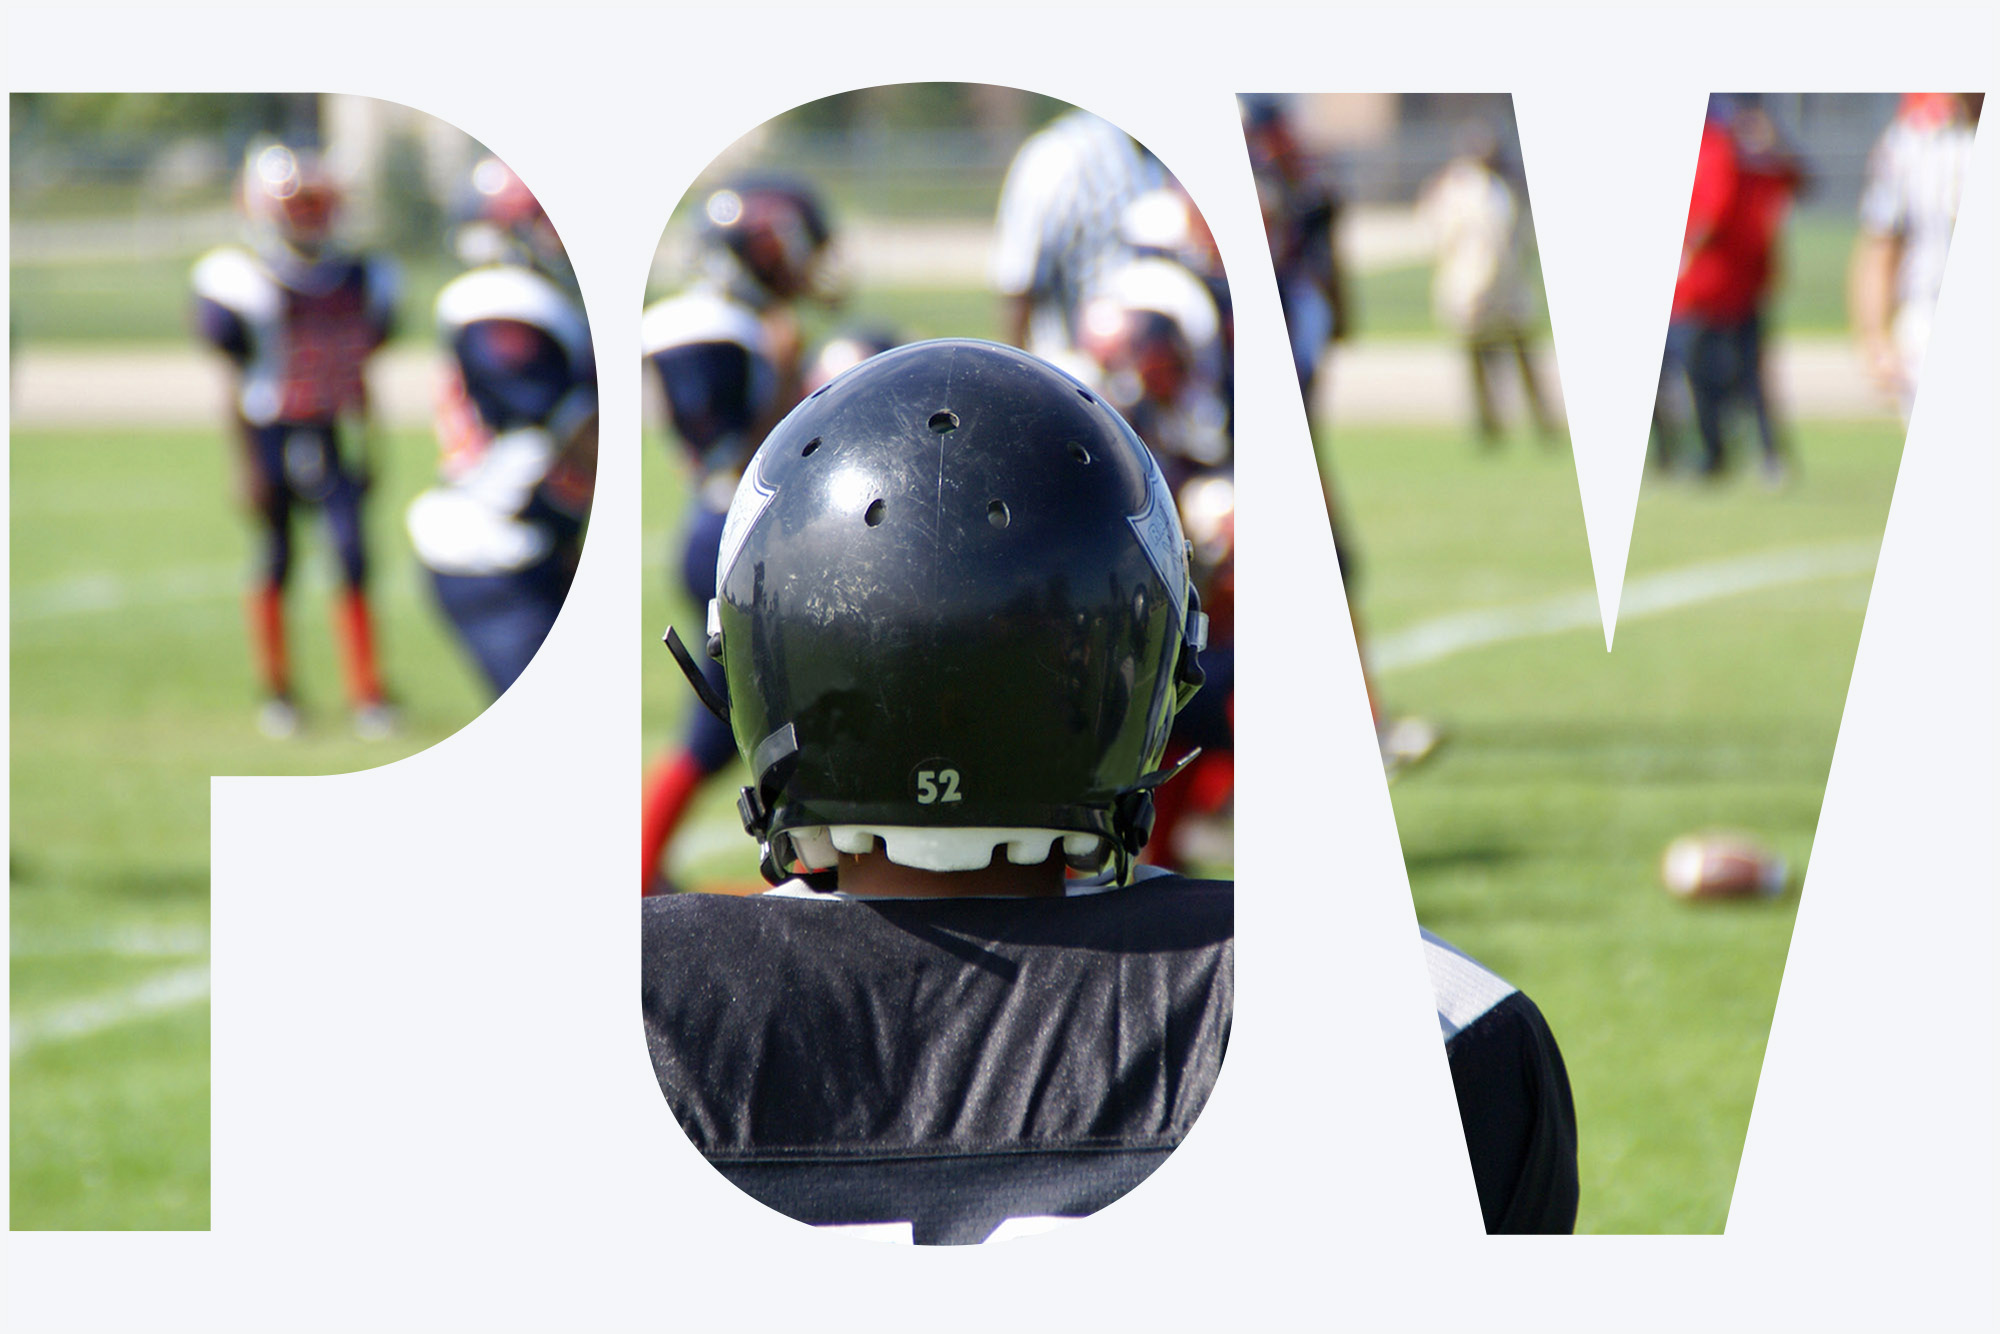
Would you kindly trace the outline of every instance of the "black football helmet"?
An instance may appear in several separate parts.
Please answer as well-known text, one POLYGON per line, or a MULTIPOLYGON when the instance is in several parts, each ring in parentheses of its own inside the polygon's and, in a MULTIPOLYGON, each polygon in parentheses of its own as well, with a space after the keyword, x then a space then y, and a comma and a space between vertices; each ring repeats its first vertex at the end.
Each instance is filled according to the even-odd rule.
POLYGON ((1020 864, 1043 862, 1059 840, 1072 867, 1125 874, 1152 829, 1152 790, 1174 716, 1198 688, 1206 623, 1189 579, 1187 549, 1173 499, 1148 449, 1103 399, 1045 362, 1010 347, 967 339, 909 344, 874 356, 807 398, 770 433, 746 472, 726 521, 707 648, 726 668, 728 704, 703 692, 727 716, 754 778, 739 801, 746 828, 764 844, 764 875, 777 884, 795 861, 812 870, 833 866, 836 852, 882 851, 893 861, 939 871, 986 867, 1001 846, 1020 864))

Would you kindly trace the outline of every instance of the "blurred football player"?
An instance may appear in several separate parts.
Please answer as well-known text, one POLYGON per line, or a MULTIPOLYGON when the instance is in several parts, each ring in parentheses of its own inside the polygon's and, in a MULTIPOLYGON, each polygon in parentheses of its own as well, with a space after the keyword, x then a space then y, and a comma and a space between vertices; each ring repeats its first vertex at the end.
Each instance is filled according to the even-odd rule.
POLYGON ((894 331, 879 327, 841 329, 824 340, 807 360, 800 379, 799 397, 808 397, 831 382, 834 378, 871 357, 898 345, 904 340, 894 331))
POLYGON ((1128 204, 1164 180, 1158 162, 1119 127, 1082 109, 1071 109, 1028 137, 1017 152, 1004 179, 997 213, 991 274, 993 285, 1003 300, 1002 325, 1006 341, 1050 359, 1063 359, 1077 343, 1077 307, 1096 285, 1102 269, 1125 251, 1119 228, 1128 204))
POLYGON ((199 337, 224 355, 233 371, 229 414, 239 492, 262 533, 261 567, 248 599, 251 640, 265 697, 257 721, 267 736, 288 737, 299 728, 286 632, 284 599, 292 568, 292 517, 298 507, 320 510, 338 555, 342 584, 336 623, 355 730, 366 738, 387 735, 396 725, 378 669, 369 596, 362 506, 373 477, 366 365, 393 332, 397 302, 397 274, 386 257, 347 250, 335 238, 340 191, 316 152, 268 142, 249 152, 240 197, 251 231, 250 247, 227 247, 205 254, 193 271, 194 323, 199 337))
MULTIPOLYGON (((703 198, 697 223, 701 272, 690 289, 648 307, 641 328, 643 354, 663 390, 668 419, 682 453, 692 494, 679 569, 683 589, 697 607, 712 595, 724 518, 743 468, 763 436, 800 396, 803 340, 795 306, 804 298, 830 303, 839 296, 830 255, 833 238, 825 211, 812 187, 783 178, 748 178, 712 190, 703 198)), ((661 872, 666 850, 701 784, 731 764, 736 753, 729 732, 704 711, 693 710, 681 745, 656 764, 646 779, 642 821, 642 887, 650 893, 665 887, 661 872)), ((723 688, 719 669, 712 684, 723 688)))
POLYGON ((1895 117, 1872 151, 1860 208, 1861 230, 1849 269, 1849 312, 1869 372, 1886 392, 1894 395, 1907 419, 1915 394, 1961 194, 1971 168, 1976 126, 1984 94, 1906 93, 1895 117))
POLYGON ((1778 241, 1791 203, 1807 181, 1803 165, 1755 97, 1738 95, 1712 96, 1698 154, 1681 261, 1672 303, 1665 359, 1663 402, 1656 414, 1665 460, 1671 463, 1679 424, 1677 376, 1683 377, 1700 444, 1699 472, 1714 477, 1726 467, 1725 430, 1728 414, 1739 407, 1749 415, 1757 432, 1764 474, 1769 483, 1781 483, 1789 473, 1786 452, 1772 413, 1764 378, 1764 314, 1776 274, 1778 241))
POLYGON ((1086 358, 1090 377, 1158 457, 1175 489, 1196 472, 1231 464, 1230 412, 1223 381, 1225 363, 1221 316, 1207 288, 1180 263, 1163 257, 1141 255, 1111 267, 1077 313, 1077 348, 1086 358))
POLYGON ((1169 175, 1164 185, 1139 196, 1126 209, 1121 221, 1121 235, 1132 258, 1166 258, 1180 265, 1201 282, 1213 302, 1218 319, 1218 392, 1231 409, 1231 425, 1233 429, 1234 344, 1233 301, 1218 247, 1209 226, 1181 184, 1169 175))
POLYGON ((1298 141, 1283 100, 1268 96, 1248 96, 1241 100, 1243 127, 1297 373, 1309 417, 1316 411, 1316 383, 1329 344, 1349 338, 1353 327, 1345 268, 1334 239, 1342 208, 1341 197, 1323 172, 1317 171, 1298 141))
MULTIPOLYGON (((1206 622, 1191 583, 1185 539, 1157 462, 1105 400, 1046 363, 1001 345, 950 339, 895 348, 840 377, 773 431, 754 459, 730 511, 705 644, 729 681, 724 701, 674 634, 668 640, 697 693, 727 719, 751 773, 738 807, 773 889, 757 897, 686 895, 649 899, 643 909, 642 1004, 652 1062, 671 1110, 695 1146, 737 1187, 793 1219, 925 1244, 980 1243, 1091 1214, 1127 1192, 1177 1148, 1208 1099, 1228 1042, 1233 1004, 1233 887, 1135 868, 1148 839, 1173 720, 1198 689, 1206 622)), ((1575 1210, 1574 1124, 1561 1059, 1531 1003, 1462 956, 1426 942, 1446 1040, 1490 1227, 1565 1231, 1575 1210)))
MULTIPOLYGON (((1232 416, 1224 374, 1223 319, 1209 288, 1174 252, 1161 219, 1140 218, 1125 233, 1148 243, 1107 271, 1078 314, 1079 349, 1088 356, 1088 379, 1136 431, 1152 453, 1176 499, 1177 511, 1194 548, 1193 579, 1205 607, 1220 596, 1233 605, 1234 514, 1232 416)), ((1211 615, 1211 633, 1199 661, 1209 684, 1177 718, 1167 752, 1174 761, 1199 752, 1193 773, 1157 796, 1158 823, 1146 857, 1155 865, 1179 867, 1181 823, 1191 814, 1217 814, 1233 792, 1233 616, 1211 615)), ((1162 190, 1132 206, 1142 216, 1162 190)))
POLYGON ((1286 324, 1294 368, 1314 445, 1325 510, 1343 582, 1385 773, 1392 779, 1433 755, 1443 734, 1432 721, 1415 715, 1391 716, 1383 706, 1367 666, 1366 641, 1352 597, 1359 568, 1319 418, 1319 379, 1331 344, 1351 338, 1354 326, 1344 267, 1335 235, 1343 207, 1339 193, 1299 144, 1285 100, 1268 94, 1240 98, 1241 119, 1286 324))
POLYGON ((436 322, 450 362, 436 417, 441 454, 439 483, 414 500, 406 519, 412 542, 446 617, 496 697, 518 679, 551 630, 572 583, 594 487, 597 439, 597 388, 590 333, 571 266, 552 225, 533 194, 505 164, 488 156, 473 169, 468 220, 457 231, 460 256, 474 266, 440 291, 436 322))
POLYGON ((1500 138, 1488 124, 1475 122, 1460 129, 1457 155, 1422 188, 1418 212, 1437 247, 1432 293, 1436 317, 1461 340, 1467 354, 1479 435, 1488 445, 1497 443, 1503 430, 1492 392, 1490 367, 1510 357, 1517 369, 1530 415, 1544 440, 1553 440, 1561 430, 1539 383, 1530 342, 1534 303, 1525 275, 1523 210, 1519 196, 1502 170, 1500 138))

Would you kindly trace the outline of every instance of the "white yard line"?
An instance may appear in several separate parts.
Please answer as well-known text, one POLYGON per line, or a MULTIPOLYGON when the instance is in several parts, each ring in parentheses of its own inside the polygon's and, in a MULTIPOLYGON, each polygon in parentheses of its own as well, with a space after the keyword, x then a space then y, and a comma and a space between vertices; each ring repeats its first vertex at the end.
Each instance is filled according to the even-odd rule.
MULTIPOLYGON (((243 564, 168 567, 144 573, 97 572, 14 586, 10 600, 10 621, 17 627, 161 606, 233 601, 243 593, 247 578, 243 564)), ((337 585, 330 554, 314 549, 294 568, 295 593, 317 597, 337 585)), ((400 602, 423 596, 413 562, 405 562, 403 568, 390 567, 373 576, 371 585, 387 599, 400 602)))
MULTIPOLYGON (((1627 580, 1619 605, 1619 621, 1635 620, 1752 591, 1872 572, 1879 544, 1872 541, 1852 541, 1806 547, 1789 548, 1693 565, 1627 580)), ((1538 602, 1451 614, 1377 636, 1369 644, 1368 663, 1378 674, 1423 665, 1480 647, 1573 630, 1602 628, 1596 593, 1583 591, 1538 602)))
POLYGON ((11 958, 44 958, 107 955, 132 958, 192 956, 204 955, 209 947, 209 933, 204 926, 153 926, 133 925, 90 929, 24 930, 17 927, 11 932, 9 946, 11 958))
POLYGON ((133 607, 218 600, 241 593, 246 581, 242 564, 171 568, 134 576, 108 572, 93 573, 15 587, 11 601, 11 620, 19 624, 118 611, 133 607))
POLYGON ((133 987, 89 997, 12 1018, 10 1025, 10 1055, 16 1058, 40 1045, 84 1038, 127 1023, 187 1007, 207 1000, 210 993, 210 968, 204 963, 149 977, 133 987))

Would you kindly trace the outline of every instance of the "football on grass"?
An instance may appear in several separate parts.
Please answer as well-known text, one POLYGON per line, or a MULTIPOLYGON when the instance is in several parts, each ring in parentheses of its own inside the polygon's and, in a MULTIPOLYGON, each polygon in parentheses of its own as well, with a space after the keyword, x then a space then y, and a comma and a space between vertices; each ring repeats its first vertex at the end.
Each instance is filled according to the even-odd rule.
POLYGON ((1671 894, 1688 899, 1781 895, 1788 883, 1788 868, 1783 858, 1748 834, 1714 831, 1683 836, 1667 846, 1661 865, 1662 880, 1671 894))

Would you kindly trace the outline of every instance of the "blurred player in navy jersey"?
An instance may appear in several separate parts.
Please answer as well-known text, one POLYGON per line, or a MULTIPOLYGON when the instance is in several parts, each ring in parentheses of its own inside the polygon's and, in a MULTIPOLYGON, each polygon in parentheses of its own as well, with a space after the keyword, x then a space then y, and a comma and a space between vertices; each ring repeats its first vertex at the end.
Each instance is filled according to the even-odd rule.
MULTIPOLYGON (((1207 619, 1193 590, 1187 544, 1158 461, 1103 398, 1048 364, 1000 344, 945 339, 891 349, 837 379, 769 434, 730 508, 704 643, 729 685, 717 692, 676 634, 668 641, 697 694, 728 724, 751 773, 737 806, 772 888, 759 896, 681 895, 650 898, 642 910, 642 1008, 655 1075, 682 1130, 727 1180, 770 1207, 804 1222, 922 1244, 971 1244, 1023 1234, 1089 1215, 1131 1190, 1179 1146, 1210 1095, 1228 1043, 1233 1005, 1233 886, 1141 868, 1175 718, 1200 691, 1207 619)), ((1488 1230, 1568 1231, 1576 1209, 1575 1119, 1560 1054, 1533 1004, 1477 964, 1427 936, 1422 942, 1488 1230)))
POLYGON ((1319 381, 1331 344, 1350 338, 1354 323, 1345 272, 1334 234, 1343 208, 1338 191, 1303 151, 1283 99, 1265 94, 1240 98, 1242 123, 1308 425, 1315 438, 1317 470, 1343 584, 1350 590, 1348 604, 1385 771, 1392 779, 1432 755, 1443 738, 1438 725, 1418 715, 1390 715, 1383 706, 1367 666, 1366 638, 1354 609, 1351 593, 1359 567, 1331 468, 1329 447, 1318 440, 1323 428, 1317 416, 1319 381))
POLYGON ((251 229, 251 246, 221 248, 203 257, 193 270, 194 320, 199 338, 224 354, 232 368, 230 420, 241 497, 262 531, 261 567, 248 601, 251 639, 265 697, 257 722, 267 736, 290 737, 300 726, 287 641, 284 602, 293 564, 292 523, 295 508, 317 508, 324 517, 337 553, 343 585, 335 617, 354 726, 363 737, 386 736, 396 725, 378 670, 368 589, 362 506, 372 479, 366 363, 390 336, 396 316, 398 277, 386 257, 346 250, 334 238, 340 191, 314 151, 269 142, 250 151, 240 196, 251 229))
MULTIPOLYGON (((693 493, 678 571, 693 605, 705 607, 713 591, 723 521, 743 468, 765 434, 801 395, 803 340, 795 307, 800 300, 831 301, 837 294, 828 258, 832 233, 818 195, 806 184, 786 178, 748 177, 707 192, 697 219, 700 271, 690 289, 648 307, 641 328, 643 356, 663 390, 668 419, 683 455, 693 493)), ((694 710, 681 746, 657 763, 646 779, 642 823, 642 889, 647 893, 662 889, 665 852, 701 784, 730 764, 736 752, 728 731, 702 710, 694 710)))
POLYGON ((1335 239, 1343 200, 1323 172, 1316 171, 1300 144, 1282 100, 1267 95, 1242 98, 1242 121, 1297 373, 1309 415, 1315 409, 1315 387, 1329 344, 1347 339, 1353 327, 1345 270, 1335 239))
POLYGON ((451 364, 439 405, 440 483, 415 499, 406 518, 413 545, 449 622, 497 697, 521 674, 551 629, 571 586, 594 487, 597 438, 597 389, 590 333, 573 272, 556 232, 535 197, 506 165, 488 156, 473 169, 468 220, 458 229, 458 250, 473 267, 442 289, 436 319, 451 364))

